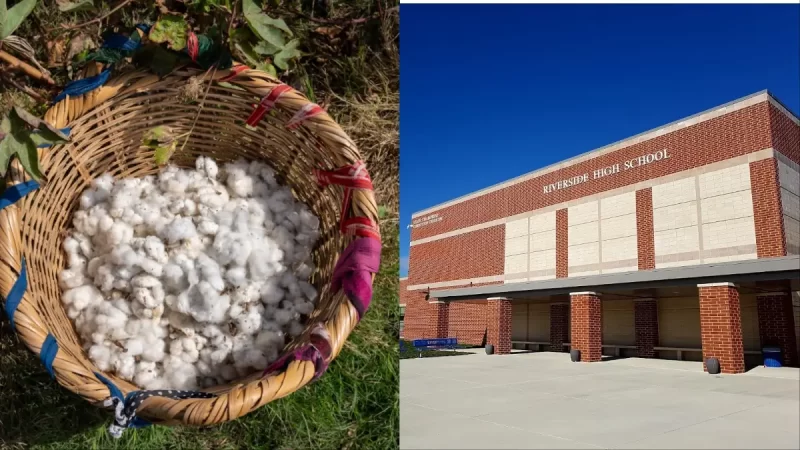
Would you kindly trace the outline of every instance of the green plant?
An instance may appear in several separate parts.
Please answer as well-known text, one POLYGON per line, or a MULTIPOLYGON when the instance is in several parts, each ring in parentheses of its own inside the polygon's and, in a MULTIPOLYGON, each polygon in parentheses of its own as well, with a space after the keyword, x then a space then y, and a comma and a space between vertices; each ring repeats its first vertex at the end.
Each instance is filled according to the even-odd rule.
POLYGON ((36 5, 36 0, 25 0, 21 1, 9 9, 6 0, 0 0, 0 41, 11 35, 22 23, 25 18, 31 13, 36 5))
POLYGON ((43 144, 51 145, 66 142, 70 139, 59 130, 44 121, 37 118, 21 108, 15 106, 0 123, 0 176, 5 177, 12 159, 15 155, 26 172, 36 181, 42 181, 44 177, 39 168, 38 152, 37 147, 43 144))

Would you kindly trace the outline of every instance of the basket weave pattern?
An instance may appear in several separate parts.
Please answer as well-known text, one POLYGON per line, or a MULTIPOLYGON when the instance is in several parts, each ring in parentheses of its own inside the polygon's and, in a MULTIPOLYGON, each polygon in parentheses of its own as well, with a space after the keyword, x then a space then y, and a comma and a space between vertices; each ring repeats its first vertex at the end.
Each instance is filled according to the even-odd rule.
MULTIPOLYGON (((311 279, 320 296, 304 332, 285 348, 286 353, 310 344, 312 326, 321 324, 330 336, 331 360, 337 355, 360 318, 357 309, 341 290, 333 292, 330 284, 339 255, 356 239, 369 239, 344 234, 339 224, 342 218, 362 217, 377 225, 379 215, 372 190, 350 189, 350 201, 345 201, 346 190, 336 185, 321 186, 313 176, 315 169, 331 170, 360 163, 360 155, 354 143, 325 111, 303 121, 299 127, 288 129, 286 124, 311 101, 294 89, 287 89, 254 130, 247 128, 244 123, 261 99, 282 83, 264 72, 240 68, 211 71, 180 69, 163 79, 146 71, 132 71, 116 76, 101 87, 76 98, 69 97, 55 104, 45 115, 45 120, 58 128, 71 127, 71 142, 39 151, 41 168, 47 179, 39 189, 0 211, 0 294, 5 299, 20 276, 24 257, 27 274, 27 288, 13 316, 16 333, 31 350, 38 355, 48 334, 52 334, 59 346, 52 364, 54 376, 61 385, 94 404, 109 397, 109 388, 94 375, 97 370, 81 348, 76 332, 61 303, 58 274, 64 266, 62 242, 80 195, 94 178, 110 171, 116 178, 140 177, 158 172, 152 150, 141 145, 144 132, 158 125, 169 125, 177 136, 189 132, 184 150, 173 154, 170 163, 193 168, 195 158, 203 154, 223 163, 241 158, 265 161, 272 165, 283 183, 320 218, 321 235, 312 256, 316 267, 311 279), (203 80, 203 91, 211 81, 205 102, 181 100, 181 89, 193 76, 203 80), (241 89, 220 85, 221 80, 241 89)), ((137 415, 158 424, 212 425, 238 418, 273 400, 289 395, 313 379, 316 367, 313 361, 295 360, 277 372, 266 375, 259 372, 235 382, 204 390, 217 396, 213 398, 176 399, 156 396, 145 399, 138 409, 137 415)), ((12 186, 29 180, 17 162, 13 163, 7 185, 12 186)), ((104 373, 125 394, 139 390, 134 384, 104 373)), ((97 75, 100 66, 88 67, 86 76, 97 75)))

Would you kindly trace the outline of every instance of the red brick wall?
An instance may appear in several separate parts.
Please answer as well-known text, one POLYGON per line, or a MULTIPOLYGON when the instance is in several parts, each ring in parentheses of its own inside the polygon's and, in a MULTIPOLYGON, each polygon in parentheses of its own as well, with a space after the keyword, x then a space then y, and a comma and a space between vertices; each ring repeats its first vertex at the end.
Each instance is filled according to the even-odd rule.
POLYGON ((556 211, 556 278, 564 278, 568 277, 568 266, 569 262, 568 253, 568 209, 564 208, 556 211))
POLYGON ((636 191, 636 209, 637 231, 638 270, 649 270, 655 268, 654 230, 653 215, 652 188, 647 188, 636 191))
POLYGON ((504 271, 504 250, 505 226, 496 226, 456 236, 410 247, 409 259, 410 263, 409 272, 410 284, 417 285, 442 281, 455 280, 495 275, 502 275, 504 271))
POLYGON ((762 348, 774 346, 782 349, 785 366, 798 366, 798 351, 794 325, 793 308, 790 295, 778 293, 770 295, 757 295, 757 304, 760 340, 762 348))
POLYGON ((449 323, 449 304, 441 301, 432 301, 431 306, 432 312, 428 318, 429 322, 429 327, 427 335, 432 338, 447 338, 449 323))
POLYGON ((704 370, 706 370, 705 361, 713 356, 719 360, 722 373, 741 373, 745 370, 742 332, 741 325, 741 309, 738 289, 733 286, 705 286, 699 288, 699 296, 702 346, 703 352, 704 370))
POLYGON ((600 298, 596 295, 572 295, 570 303, 571 331, 571 349, 581 351, 581 362, 594 362, 602 360, 602 311, 600 298))
POLYGON ((486 333, 487 322, 486 318, 487 314, 487 307, 486 302, 479 303, 453 302, 450 306, 450 319, 448 337, 456 337, 459 343, 474 345, 481 345, 484 341, 484 337, 486 333))
MULTIPOLYGON (((585 197, 593 194, 705 165, 768 148, 773 147, 773 138, 770 128, 773 121, 777 124, 783 120, 771 112, 767 101, 657 137, 630 146, 487 194, 436 210, 442 220, 417 228, 412 228, 411 239, 415 240, 564 202, 585 197), (543 195, 541 187, 559 180, 572 177, 665 148, 669 151, 670 159, 619 173, 543 195)), ((791 144, 792 134, 784 132, 775 138, 778 144, 785 147, 791 144)))
POLYGON ((775 106, 769 105, 769 111, 772 134, 772 147, 796 163, 800 164, 800 126, 794 124, 794 122, 775 106))
POLYGON ((410 291, 406 290, 407 280, 400 281, 400 302, 406 305, 405 312, 403 338, 409 340, 436 337, 434 336, 429 336, 429 319, 433 314, 434 310, 426 299, 424 291, 410 291))
POLYGON ((638 300, 634 302, 635 330, 635 341, 639 357, 644 357, 651 358, 655 356, 654 346, 658 346, 658 311, 657 300, 652 299, 650 300, 638 300))
POLYGON ((493 344, 495 354, 510 354, 511 346, 512 306, 510 300, 502 299, 491 299, 487 301, 487 344, 493 344))
POLYGON ((757 252, 758 258, 786 256, 784 223, 781 203, 780 187, 778 181, 777 161, 774 157, 750 163, 751 190, 753 203, 757 252))
POLYGON ((550 305, 550 351, 555 352, 565 352, 566 348, 562 343, 569 342, 568 327, 570 305, 566 303, 556 303, 550 305))

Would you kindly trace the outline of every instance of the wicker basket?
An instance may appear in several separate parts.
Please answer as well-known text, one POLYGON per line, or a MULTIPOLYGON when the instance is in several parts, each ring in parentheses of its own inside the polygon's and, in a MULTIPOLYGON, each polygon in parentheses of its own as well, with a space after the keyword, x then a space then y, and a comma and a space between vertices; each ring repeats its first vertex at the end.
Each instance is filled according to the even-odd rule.
MULTIPOLYGON (((123 428, 151 423, 209 425, 236 419, 271 401, 289 395, 322 374, 334 358, 368 306, 380 251, 377 210, 370 180, 355 145, 329 115, 303 95, 265 73, 237 65, 233 69, 202 71, 184 67, 163 78, 144 71, 133 71, 111 78, 90 92, 58 101, 45 115, 45 120, 58 128, 69 128, 71 142, 39 150, 42 170, 47 180, 40 186, 27 178, 17 163, 12 164, 0 216, 0 293, 18 336, 40 358, 58 383, 89 401, 116 409, 116 425, 123 428), (170 163, 191 168, 197 155, 210 156, 221 162, 240 158, 268 161, 284 184, 320 218, 321 235, 313 254, 316 270, 311 279, 320 296, 303 334, 287 345, 280 359, 263 373, 257 373, 233 383, 197 392, 170 393, 139 390, 129 382, 97 370, 82 349, 75 330, 62 305, 58 274, 64 265, 62 241, 81 192, 88 187, 92 179, 110 171, 115 177, 140 177, 157 172, 153 151, 141 144, 144 132, 158 125, 170 125, 178 136, 191 130, 196 116, 196 123, 184 150, 173 155, 170 163), (199 79, 209 89, 203 105, 181 99, 182 87, 199 79)), ((99 66, 87 68, 87 77, 104 76, 99 66)))

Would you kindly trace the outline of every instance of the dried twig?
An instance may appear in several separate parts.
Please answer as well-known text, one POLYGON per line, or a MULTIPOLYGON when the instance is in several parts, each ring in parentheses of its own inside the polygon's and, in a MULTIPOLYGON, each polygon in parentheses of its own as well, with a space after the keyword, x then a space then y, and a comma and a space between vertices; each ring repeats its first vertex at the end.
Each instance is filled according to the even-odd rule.
MULTIPOLYGON (((341 25, 345 26, 350 25, 364 23, 373 18, 379 16, 382 12, 377 12, 370 16, 361 18, 340 20, 334 19, 330 19, 316 18, 295 10, 294 13, 310 21, 322 24, 341 25)), ((384 11, 383 12, 392 12, 399 11, 399 7, 395 6, 384 11)))
POLYGON ((50 77, 31 65, 17 58, 4 50, 0 50, 0 61, 7 63, 11 69, 19 70, 36 79, 41 80, 51 85, 55 85, 55 83, 50 77))
POLYGON ((22 85, 16 82, 10 75, 6 73, 0 72, 0 77, 6 82, 17 89, 25 93, 41 103, 47 103, 47 99, 27 86, 22 85))
POLYGON ((99 23, 129 3, 134 0, 123 0, 122 2, 112 9, 107 13, 101 16, 86 22, 76 25, 69 26, 69 25, 62 24, 62 27, 66 30, 70 30, 84 27, 90 25, 94 23, 99 23))

